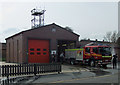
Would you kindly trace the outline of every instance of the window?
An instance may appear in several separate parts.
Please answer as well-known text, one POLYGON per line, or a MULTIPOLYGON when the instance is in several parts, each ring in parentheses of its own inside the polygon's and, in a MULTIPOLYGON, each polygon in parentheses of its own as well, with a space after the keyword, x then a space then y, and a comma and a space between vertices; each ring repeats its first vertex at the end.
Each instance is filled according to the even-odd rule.
POLYGON ((47 51, 47 49, 43 49, 43 51, 47 51))
POLYGON ((32 52, 29 54, 34 55, 34 53, 32 52))
POLYGON ((90 53, 90 48, 85 48, 85 51, 88 53, 90 53))
POLYGON ((100 54, 111 54, 111 48, 107 47, 99 47, 98 49, 100 54))
POLYGON ((43 53, 43 55, 46 55, 46 53, 43 53))
POLYGON ((52 28, 52 32, 56 32, 56 29, 54 28, 52 28))
POLYGON ((37 51, 40 51, 40 48, 38 48, 37 51))
POLYGON ((81 51, 79 54, 80 55, 82 55, 81 51))
POLYGON ((38 52, 37 55, 38 55, 42 54, 38 52))
POLYGON ((96 53, 98 53, 98 49, 95 47, 94 49, 93 47, 93 52, 96 53))
POLYGON ((30 51, 34 51, 34 48, 30 48, 30 51))

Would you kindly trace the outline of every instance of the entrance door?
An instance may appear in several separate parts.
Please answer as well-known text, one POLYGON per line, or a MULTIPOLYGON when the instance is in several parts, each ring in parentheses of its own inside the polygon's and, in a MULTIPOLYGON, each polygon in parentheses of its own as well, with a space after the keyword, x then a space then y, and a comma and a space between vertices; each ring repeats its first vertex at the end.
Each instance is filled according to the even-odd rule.
POLYGON ((47 40, 28 40, 28 62, 31 63, 49 63, 49 41, 47 40))

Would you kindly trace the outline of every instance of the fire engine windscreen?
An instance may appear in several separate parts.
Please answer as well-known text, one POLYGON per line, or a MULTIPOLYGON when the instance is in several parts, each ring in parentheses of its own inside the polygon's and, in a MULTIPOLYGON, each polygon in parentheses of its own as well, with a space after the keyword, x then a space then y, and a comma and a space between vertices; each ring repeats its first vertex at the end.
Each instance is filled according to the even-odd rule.
POLYGON ((102 56, 111 56, 111 48, 109 47, 99 47, 98 50, 99 54, 102 54, 102 56))

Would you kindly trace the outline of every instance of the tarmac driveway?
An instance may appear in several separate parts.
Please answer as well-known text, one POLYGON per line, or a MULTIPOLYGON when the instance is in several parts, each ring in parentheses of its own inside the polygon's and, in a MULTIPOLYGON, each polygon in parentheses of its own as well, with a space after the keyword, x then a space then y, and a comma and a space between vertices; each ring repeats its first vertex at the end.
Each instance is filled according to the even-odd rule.
MULTIPOLYGON (((51 73, 46 73, 35 76, 31 75, 27 76, 11 77, 11 79, 14 79, 14 83, 18 83, 18 85, 23 85, 23 83, 26 84, 35 83, 33 84, 38 83, 56 83, 57 80, 57 83, 61 83, 61 81, 68 80, 78 79, 89 78, 99 76, 105 75, 114 74, 118 73, 118 70, 116 69, 112 69, 112 67, 110 64, 107 69, 96 67, 91 67, 83 65, 84 66, 80 65, 73 65, 65 64, 63 65, 62 66, 62 72, 59 74, 55 72, 51 73)), ((66 82, 69 83, 69 82, 70 81, 66 82)))

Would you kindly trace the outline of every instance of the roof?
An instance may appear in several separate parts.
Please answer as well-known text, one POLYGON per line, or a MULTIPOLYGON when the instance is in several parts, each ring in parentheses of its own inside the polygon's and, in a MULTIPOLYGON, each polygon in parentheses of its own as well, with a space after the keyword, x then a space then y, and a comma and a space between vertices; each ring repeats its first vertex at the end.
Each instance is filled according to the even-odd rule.
POLYGON ((1 43, 0 41, 0 44, 7 44, 5 43, 1 43))
POLYGON ((99 45, 96 45, 92 46, 84 46, 87 47, 109 47, 111 46, 99 45))
POLYGON ((69 31, 62 27, 54 23, 51 24, 39 27, 32 29, 30 29, 23 31, 20 32, 7 38, 4 40, 7 40, 8 39, 16 36, 24 33, 25 32, 31 31, 37 29, 37 28, 41 28, 53 25, 55 25, 61 28, 62 29, 63 29, 74 34, 74 35, 81 36, 73 32, 69 31))
POLYGON ((107 41, 102 41, 90 40, 81 40, 80 42, 84 41, 82 42, 86 41, 84 42, 94 42, 105 43, 111 43, 107 41))

